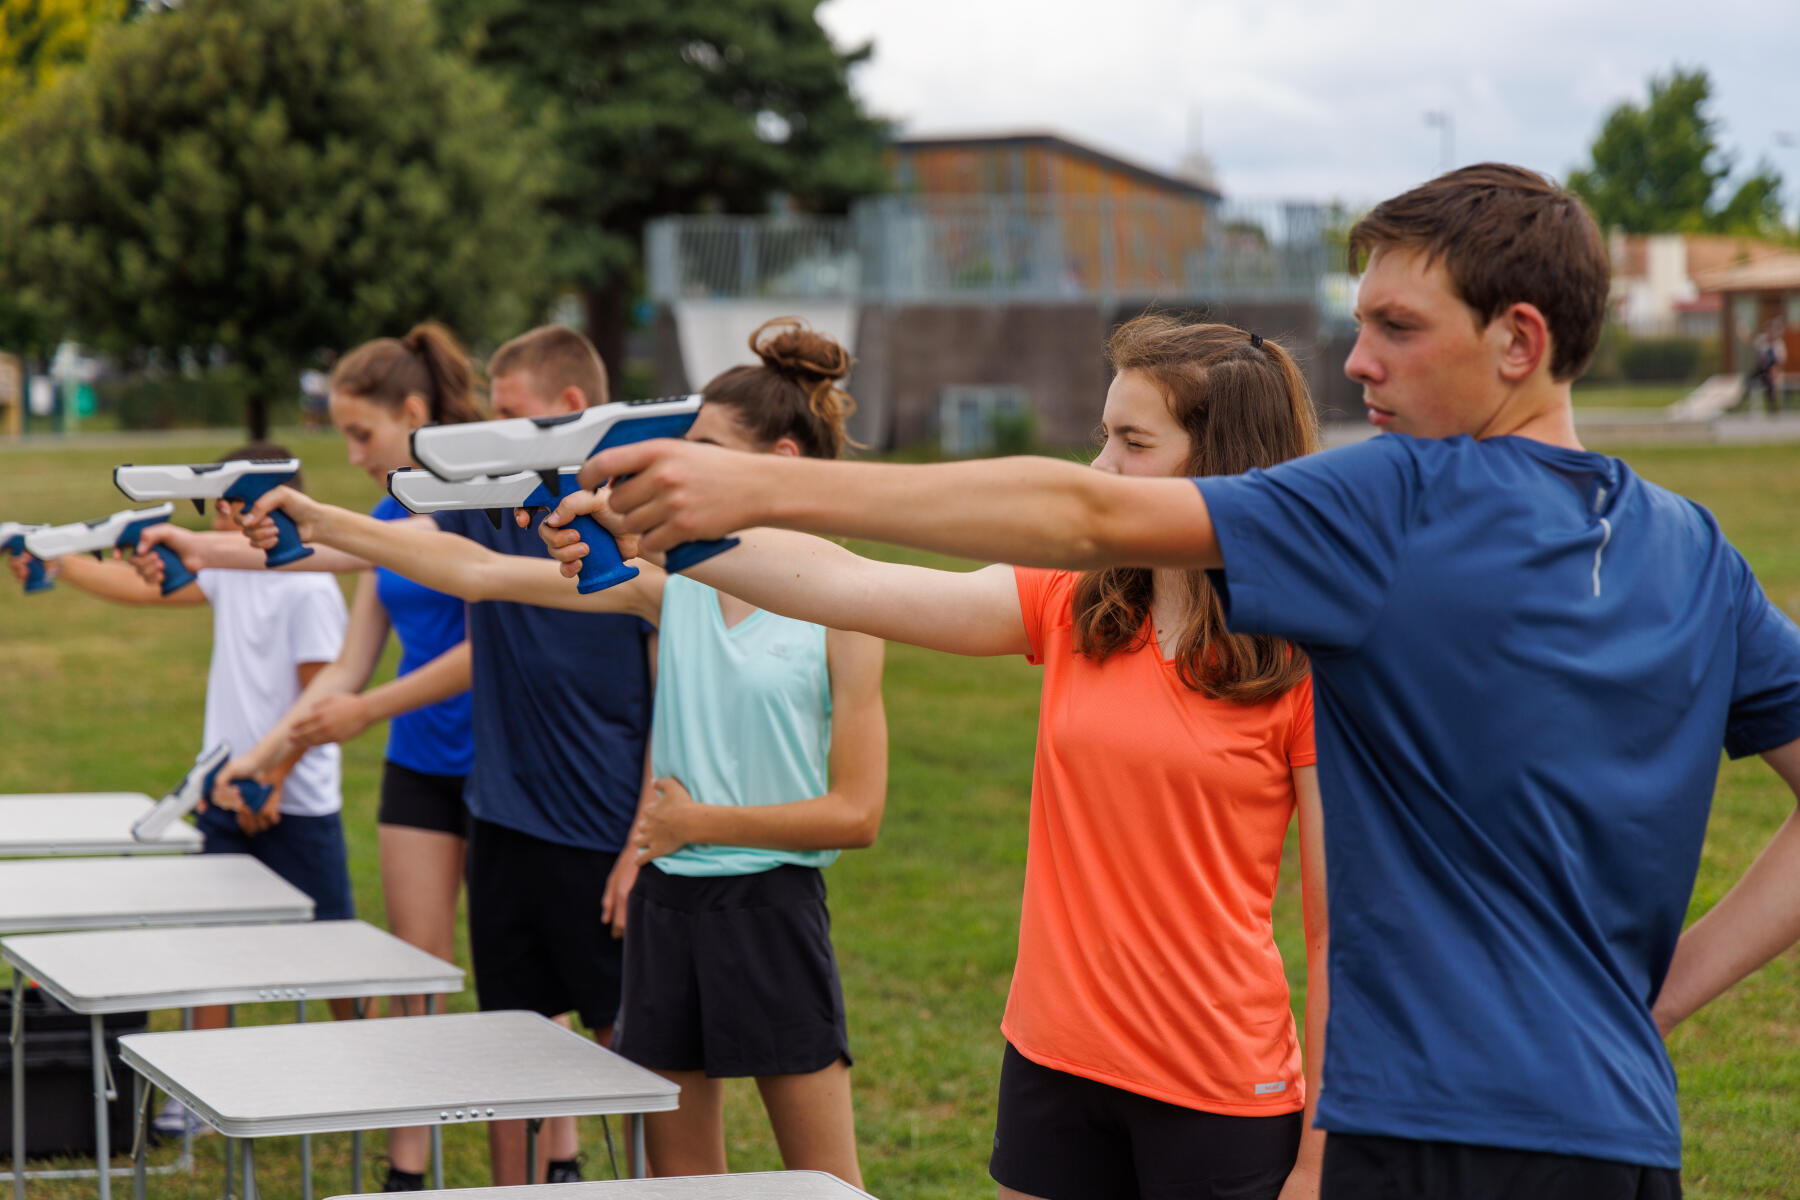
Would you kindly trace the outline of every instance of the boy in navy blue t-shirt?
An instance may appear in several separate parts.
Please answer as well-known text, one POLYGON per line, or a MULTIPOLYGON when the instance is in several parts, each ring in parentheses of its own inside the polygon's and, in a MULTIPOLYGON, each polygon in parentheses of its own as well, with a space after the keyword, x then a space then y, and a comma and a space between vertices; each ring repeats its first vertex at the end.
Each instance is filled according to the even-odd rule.
POLYGON ((1108 565, 1213 568, 1234 632, 1279 634, 1301 645, 1312 659, 1329 875, 1331 1004, 1318 1123, 1327 1130, 1325 1197, 1578 1199, 1678 1197, 1681 1130, 1663 1032, 1800 937, 1800 819, 1790 818, 1734 891, 1682 937, 1722 746, 1734 757, 1760 752, 1800 794, 1800 629, 1769 601, 1706 510, 1636 476, 1624 463, 1581 448, 1573 424, 1569 387, 1591 358, 1605 314, 1609 272, 1602 237, 1580 202, 1529 171, 1492 164, 1455 171, 1378 207, 1351 232, 1352 255, 1369 255, 1358 298, 1359 339, 1345 370, 1363 386, 1369 421, 1390 436, 1241 476, 1189 481, 1123 478, 1040 459, 907 468, 734 456, 685 443, 651 443, 599 455, 587 474, 632 477, 611 500, 649 551, 759 523, 888 540, 982 560, 1074 568, 1108 565))

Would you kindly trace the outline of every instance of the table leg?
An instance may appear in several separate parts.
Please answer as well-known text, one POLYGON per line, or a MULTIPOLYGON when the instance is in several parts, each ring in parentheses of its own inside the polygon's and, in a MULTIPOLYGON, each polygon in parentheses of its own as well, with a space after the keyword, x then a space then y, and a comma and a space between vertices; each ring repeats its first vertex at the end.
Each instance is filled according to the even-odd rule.
POLYGON ((224 1186, 223 1195, 226 1200, 231 1200, 234 1196, 234 1162, 235 1148, 233 1139, 222 1137, 222 1141, 224 1164, 224 1186))
POLYGON ((13 1157, 13 1188, 15 1200, 23 1200, 25 1192, 25 1158, 24 1041, 25 1030, 23 1012, 25 975, 16 966, 13 975, 12 999, 13 1003, 10 1047, 12 1055, 11 1066, 13 1157))
POLYGON ((255 1183, 254 1149, 254 1138, 246 1137, 241 1140, 243 1159, 242 1166, 243 1188, 243 1200, 257 1200, 257 1191, 255 1183))
POLYGON ((150 1094, 150 1088, 143 1075, 134 1073, 132 1117, 134 1135, 133 1158, 134 1200, 145 1200, 146 1193, 147 1152, 150 1094))
MULTIPOLYGON (((310 1134, 303 1134, 301 1140, 302 1200, 313 1200, 312 1144, 310 1134)), ((296 1024, 306 1023, 307 1016, 305 999, 296 1001, 296 1024)))
POLYGON ((537 1173, 538 1135, 542 1122, 542 1118, 528 1118, 526 1122, 527 1143, 526 1148, 526 1184, 535 1184, 539 1182, 537 1173))
POLYGON ((354 1195, 362 1192, 363 1165, 363 1131, 357 1130, 352 1133, 352 1185, 351 1190, 354 1195))
POLYGON ((630 1171, 633 1178, 648 1178, 646 1137, 645 1133, 645 1116, 639 1112, 628 1115, 628 1123, 631 1143, 630 1151, 631 1158, 630 1171))
POLYGON ((96 1161, 99 1185, 98 1192, 100 1200, 110 1200, 111 1185, 110 1158, 110 1136, 107 1103, 106 1069, 103 1016, 95 1013, 91 1018, 90 1035, 90 1046, 94 1092, 96 1161))
MULTIPOLYGON (((225 1200, 232 1200, 233 1195, 234 1161, 234 1146, 231 1139, 224 1139, 225 1183, 224 1194, 225 1200)), ((225 1005, 227 1028, 235 1027, 235 1005, 225 1005)))
MULTIPOLYGON (((441 1125, 433 1125, 430 1129, 430 1143, 434 1186, 440 1190, 444 1188, 444 1175, 442 1129, 441 1125)), ((425 1015, 436 1015, 437 996, 433 994, 425 996, 424 1001, 425 1015)))
MULTIPOLYGON (((182 1135, 183 1161, 188 1164, 187 1169, 193 1170, 193 1152, 194 1132, 190 1118, 184 1106, 182 1117, 182 1135)), ((183 1031, 192 1031, 194 1018, 192 1009, 183 1009, 182 1013, 183 1031)))

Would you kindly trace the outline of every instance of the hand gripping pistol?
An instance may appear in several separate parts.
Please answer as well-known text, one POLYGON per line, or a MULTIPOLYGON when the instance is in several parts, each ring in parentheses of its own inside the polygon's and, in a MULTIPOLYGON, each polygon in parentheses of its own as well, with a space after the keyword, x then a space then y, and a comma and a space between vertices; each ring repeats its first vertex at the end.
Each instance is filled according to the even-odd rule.
MULTIPOLYGON (((274 459, 266 460, 242 460, 190 465, 121 465, 114 470, 114 480, 119 489, 134 501, 192 499, 198 512, 205 513, 206 499, 220 499, 250 505, 268 492, 291 481, 300 469, 299 459, 274 459)), ((272 514, 278 535, 277 544, 267 552, 266 565, 273 569, 302 559, 314 553, 300 539, 292 519, 279 510, 272 514)))

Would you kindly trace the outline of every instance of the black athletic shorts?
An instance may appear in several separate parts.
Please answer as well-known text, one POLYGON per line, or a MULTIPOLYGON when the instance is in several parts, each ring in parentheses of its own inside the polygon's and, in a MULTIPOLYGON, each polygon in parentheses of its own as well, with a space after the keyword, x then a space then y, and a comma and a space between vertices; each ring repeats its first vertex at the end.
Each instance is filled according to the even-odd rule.
POLYGON ((1302 1130, 1302 1113, 1249 1117, 1213 1114, 1157 1100, 1035 1063, 1008 1044, 1004 1053, 990 1175, 1000 1185, 1047 1200, 1276 1200, 1295 1162, 1302 1130))
POLYGON ((478 1004, 483 1011, 522 1009, 552 1016, 575 1011, 593 1032, 613 1026, 618 1009, 622 961, 621 944, 601 916, 606 884, 617 855, 554 843, 492 823, 471 819, 467 863, 468 925, 478 1004))
POLYGON ((704 1070, 709 1077, 750 1077, 811 1073, 850 1057, 842 992, 831 941, 824 880, 819 869, 788 865, 747 876, 687 877, 668 874, 650 864, 642 868, 628 904, 625 986, 613 1049, 642 1066, 669 1071, 704 1070))
POLYGON ((1680 1200, 1680 1171, 1600 1159, 1502 1148, 1377 1136, 1334 1133, 1326 1137, 1321 1200, 1439 1200, 1444 1197, 1475 1200, 1680 1200))
POLYGON ((384 761, 377 823, 445 833, 467 838, 469 815, 463 795, 466 776, 430 774, 416 771, 390 761, 384 761))

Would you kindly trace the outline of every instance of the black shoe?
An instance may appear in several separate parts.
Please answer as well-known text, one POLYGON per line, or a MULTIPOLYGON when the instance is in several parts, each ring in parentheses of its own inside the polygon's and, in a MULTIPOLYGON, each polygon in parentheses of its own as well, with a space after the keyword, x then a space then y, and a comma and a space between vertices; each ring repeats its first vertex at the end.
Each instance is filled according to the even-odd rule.
POLYGON ((548 1161, 546 1171, 545 1183, 569 1183, 582 1181, 581 1167, 581 1159, 578 1157, 569 1159, 548 1161))
POLYGON ((381 1192, 385 1193, 404 1192, 421 1192, 425 1190, 424 1176, 422 1172, 408 1172, 389 1166, 381 1192))

